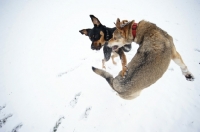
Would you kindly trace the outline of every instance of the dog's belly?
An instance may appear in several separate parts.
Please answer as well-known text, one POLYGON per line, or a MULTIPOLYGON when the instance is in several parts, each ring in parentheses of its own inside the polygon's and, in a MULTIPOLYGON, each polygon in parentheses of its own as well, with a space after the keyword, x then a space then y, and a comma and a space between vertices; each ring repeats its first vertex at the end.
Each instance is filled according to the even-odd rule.
POLYGON ((118 77, 117 75, 113 81, 113 86, 116 91, 123 96, 131 97, 137 95, 137 92, 139 92, 143 89, 148 87, 154 83, 160 78, 161 78, 163 74, 164 74, 168 67, 171 59, 171 53, 169 49, 168 51, 167 51, 163 53, 153 54, 149 54, 148 57, 143 56, 139 55, 136 54, 129 64, 128 65, 128 69, 127 76, 124 78, 123 79, 119 73, 118 77))

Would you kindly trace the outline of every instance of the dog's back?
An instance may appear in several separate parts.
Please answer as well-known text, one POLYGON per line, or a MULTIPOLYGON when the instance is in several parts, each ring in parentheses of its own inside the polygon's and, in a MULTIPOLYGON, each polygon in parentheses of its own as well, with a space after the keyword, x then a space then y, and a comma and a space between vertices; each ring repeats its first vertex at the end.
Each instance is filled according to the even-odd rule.
MULTIPOLYGON (((187 67, 183 62, 180 55, 176 50, 171 36, 161 29, 154 24, 146 21, 142 21, 138 24, 136 38, 135 36, 134 40, 139 46, 137 52, 130 62, 129 62, 127 66, 128 70, 124 79, 120 74, 113 79, 112 75, 104 71, 94 68, 93 67, 94 72, 100 75, 106 79, 110 85, 122 98, 127 99, 132 99, 138 96, 143 89, 151 85, 157 81, 164 74, 168 67, 171 60, 172 59, 179 65, 181 69, 187 80, 192 81, 194 78, 187 68, 187 67)), ((127 33, 123 36, 130 36, 131 32, 123 29, 119 29, 125 33, 127 33)), ((130 41, 133 37, 124 38, 124 42, 130 41)), ((118 32, 113 32, 116 33, 118 32)))
POLYGON ((140 21, 142 22, 138 24, 138 30, 136 38, 139 43, 140 47, 138 49, 136 54, 129 63, 128 66, 128 71, 125 79, 122 79, 121 76, 117 76, 113 81, 113 84, 115 88, 120 94, 128 97, 130 96, 131 97, 133 93, 140 91, 145 88, 154 83, 162 76, 167 69, 171 59, 171 55, 173 43, 171 43, 171 37, 164 31, 159 28, 154 24, 144 21, 140 21))

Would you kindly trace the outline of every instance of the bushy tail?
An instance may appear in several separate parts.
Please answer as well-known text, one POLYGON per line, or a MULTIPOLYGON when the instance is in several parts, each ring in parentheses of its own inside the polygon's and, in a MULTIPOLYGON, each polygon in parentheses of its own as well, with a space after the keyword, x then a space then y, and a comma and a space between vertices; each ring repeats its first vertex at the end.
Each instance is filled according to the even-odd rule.
POLYGON ((113 79, 114 79, 112 75, 109 73, 103 70, 93 67, 92 66, 92 70, 97 74, 101 76, 106 79, 110 86, 114 89, 113 86, 113 79))

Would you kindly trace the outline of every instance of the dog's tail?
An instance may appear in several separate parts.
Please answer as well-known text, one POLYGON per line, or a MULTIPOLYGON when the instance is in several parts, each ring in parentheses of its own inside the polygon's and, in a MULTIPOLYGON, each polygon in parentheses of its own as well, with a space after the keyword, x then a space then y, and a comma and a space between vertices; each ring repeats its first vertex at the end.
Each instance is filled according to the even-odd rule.
POLYGON ((109 73, 103 70, 93 67, 92 66, 92 70, 97 74, 101 76, 106 79, 106 80, 113 89, 114 89, 113 86, 113 79, 114 79, 112 75, 109 73))

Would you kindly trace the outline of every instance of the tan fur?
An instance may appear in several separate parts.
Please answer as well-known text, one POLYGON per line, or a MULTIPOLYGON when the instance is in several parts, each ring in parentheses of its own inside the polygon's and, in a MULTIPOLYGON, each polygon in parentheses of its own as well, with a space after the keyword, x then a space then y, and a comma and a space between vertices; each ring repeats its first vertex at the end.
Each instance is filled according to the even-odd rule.
MULTIPOLYGON (((125 53, 124 52, 122 53, 123 55, 121 59, 122 67, 122 71, 121 75, 124 76, 125 74, 126 69, 127 71, 126 67, 127 63, 125 53)), ((104 37, 104 33, 103 32, 99 33, 102 35, 99 41, 97 41, 94 43, 96 48, 97 47, 98 47, 101 42, 101 44, 105 43, 104 37)), ((118 55, 114 50, 112 53, 111 59, 112 57, 112 62, 115 66, 117 64, 114 60, 114 58, 118 56, 118 55)), ((102 68, 105 69, 106 69, 105 64, 106 60, 105 62, 105 59, 102 59, 102 68)), ((122 25, 127 23, 129 21, 127 20, 123 20, 118 24, 122 25)))
POLYGON ((98 26, 101 24, 99 20, 95 18, 92 19, 93 24, 97 25, 98 26))
POLYGON ((85 29, 81 30, 81 33, 86 35, 84 36, 88 36, 88 34, 86 30, 87 29, 85 29))
POLYGON ((101 35, 100 39, 96 41, 94 41, 94 46, 97 47, 100 45, 104 44, 106 41, 104 39, 104 34, 101 30, 100 32, 100 36, 101 35))
POLYGON ((114 58, 120 56, 115 52, 111 52, 113 53, 111 57, 112 58, 112 62, 115 66, 117 64, 114 59, 114 58))
POLYGON ((126 64, 127 66, 127 61, 125 53, 122 51, 121 60, 122 64, 122 68, 121 75, 122 77, 126 77, 125 76, 127 69, 126 64))
POLYGON ((118 19, 116 23, 117 30, 113 34, 113 38, 109 42, 108 46, 112 47, 116 45, 120 47, 133 41, 140 45, 137 52, 130 62, 129 62, 127 66, 128 70, 124 79, 120 74, 114 78, 111 74, 103 70, 98 69, 93 67, 93 71, 97 74, 105 78, 113 89, 119 94, 119 96, 125 99, 132 99, 140 95, 140 93, 143 89, 148 87, 157 81, 166 71, 170 63, 171 59, 178 65, 179 65, 181 69, 183 74, 187 80, 192 81, 194 78, 187 68, 182 59, 180 55, 176 50, 173 41, 172 37, 165 32, 154 24, 143 20, 139 22, 136 32, 136 36, 137 37, 133 38, 132 33, 132 25, 134 24, 134 20, 129 23, 123 27, 119 27, 120 20, 118 19))

